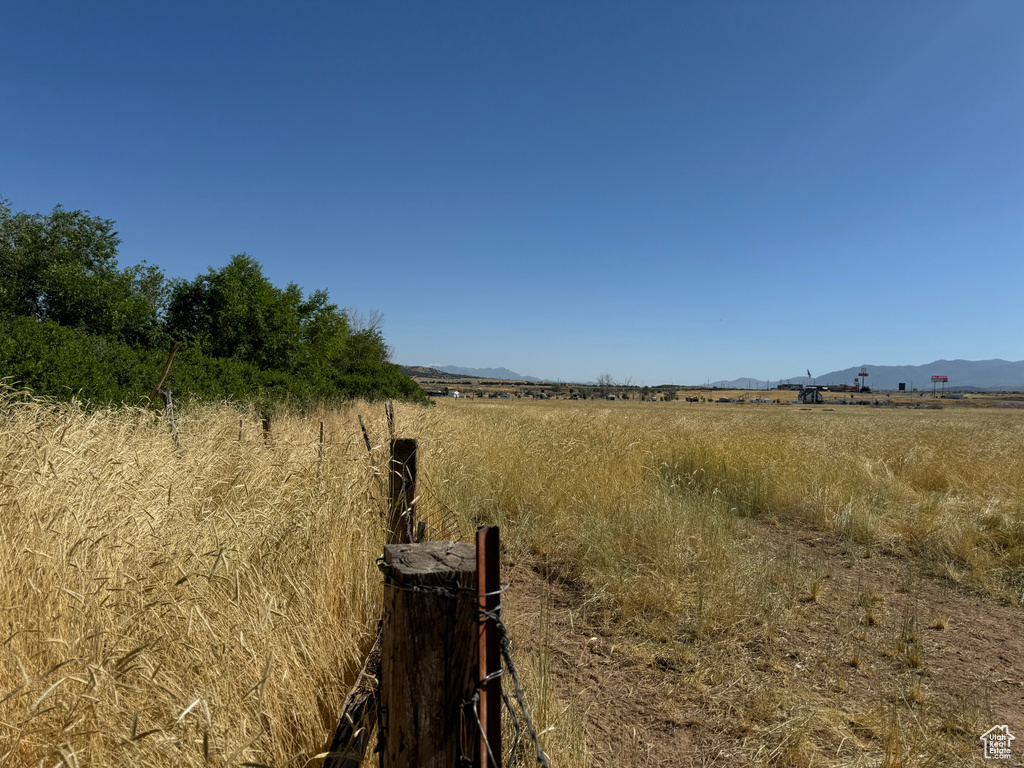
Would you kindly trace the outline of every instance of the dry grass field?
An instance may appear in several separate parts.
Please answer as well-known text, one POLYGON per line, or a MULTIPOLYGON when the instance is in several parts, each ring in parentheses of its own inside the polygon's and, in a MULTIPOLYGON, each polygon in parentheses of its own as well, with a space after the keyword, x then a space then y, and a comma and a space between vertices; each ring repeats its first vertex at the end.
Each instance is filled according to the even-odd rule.
POLYGON ((5 399, 0 406, 0 634, 0 766, 30 766, 304 765, 325 746, 327 724, 337 713, 379 613, 380 590, 374 561, 381 547, 373 464, 368 461, 353 413, 326 414, 331 441, 320 461, 316 446, 319 419, 278 418, 272 447, 264 445, 258 420, 227 405, 185 408, 179 417, 183 450, 175 450, 165 423, 153 414, 132 410, 84 412, 75 407, 5 399))
MULTIPOLYGON (((1024 633, 1024 414, 1011 409, 906 410, 736 405, 475 400, 396 408, 399 435, 420 439, 420 509, 434 535, 467 538, 479 522, 502 525, 507 619, 532 710, 553 765, 966 766, 980 760, 979 734, 998 722, 1023 729, 1021 638, 1024 633)), ((181 451, 157 415, 125 409, 90 413, 4 394, 0 407, 0 597, 0 766, 315 766, 379 614, 384 420, 380 405, 308 415, 278 413, 268 446, 254 414, 230 405, 190 406, 180 411, 181 451), (368 456, 356 418, 365 416, 375 451, 368 456), (321 454, 317 438, 321 419, 328 439, 321 454)))

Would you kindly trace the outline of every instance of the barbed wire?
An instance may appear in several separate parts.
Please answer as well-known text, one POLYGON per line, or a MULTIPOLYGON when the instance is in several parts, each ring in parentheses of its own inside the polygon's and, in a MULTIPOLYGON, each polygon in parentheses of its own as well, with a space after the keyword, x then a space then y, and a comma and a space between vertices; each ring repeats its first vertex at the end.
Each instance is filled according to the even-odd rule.
MULTIPOLYGON (((493 619, 498 630, 502 656, 513 682, 515 697, 524 718, 528 732, 536 750, 536 761, 544 768, 550 768, 548 760, 540 743, 539 738, 528 709, 525 703, 525 694, 520 681, 519 676, 511 655, 511 645, 506 625, 500 618, 502 606, 500 602, 494 612, 484 612, 488 617, 493 619)), ((509 702, 503 692, 506 704, 510 706, 509 702)), ((512 753, 513 760, 516 753, 512 753)), ((510 765, 515 764, 511 760, 510 765)))
POLYGON ((423 505, 418 505, 417 511, 421 517, 428 518, 428 528, 441 540, 455 540, 462 534, 458 522, 459 514, 443 501, 435 486, 429 473, 420 469, 417 478, 417 484, 425 493, 418 494, 425 501, 429 499, 427 506, 426 514, 420 509, 423 505), (434 505, 438 508, 436 514, 430 514, 429 506, 434 505))

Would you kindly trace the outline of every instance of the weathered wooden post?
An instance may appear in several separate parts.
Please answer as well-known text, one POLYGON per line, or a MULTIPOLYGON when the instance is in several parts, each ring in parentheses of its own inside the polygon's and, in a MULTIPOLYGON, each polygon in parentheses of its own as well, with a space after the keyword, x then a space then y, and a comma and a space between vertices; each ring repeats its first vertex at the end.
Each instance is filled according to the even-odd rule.
POLYGON ((361 429, 364 442, 366 448, 368 453, 372 455, 372 448, 370 440, 361 414, 358 414, 358 421, 361 429))
POLYGON ((473 759, 474 737, 465 738, 476 731, 472 703, 477 681, 477 591, 476 548, 469 543, 432 542, 417 544, 387 544, 381 569, 385 578, 381 671, 381 728, 384 736, 382 768, 455 768, 473 759))
POLYGON ((379 700, 378 680, 380 673, 381 651, 381 637, 379 633, 368 655, 353 687, 346 698, 323 768, 360 768, 376 723, 379 700))
POLYGON ((165 411, 175 448, 180 449, 181 447, 178 430, 176 422, 171 388, 160 388, 159 393, 165 401, 165 411))
POLYGON ((389 514, 387 526, 388 543, 409 542, 414 539, 417 465, 417 441, 413 439, 396 439, 391 440, 391 451, 389 481, 389 514))

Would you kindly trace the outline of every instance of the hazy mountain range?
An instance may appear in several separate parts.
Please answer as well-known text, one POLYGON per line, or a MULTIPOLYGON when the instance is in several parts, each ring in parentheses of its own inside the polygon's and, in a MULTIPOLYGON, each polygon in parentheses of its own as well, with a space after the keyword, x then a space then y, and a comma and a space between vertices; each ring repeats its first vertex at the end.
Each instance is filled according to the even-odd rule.
MULTIPOLYGON (((1024 361, 1009 361, 998 359, 975 361, 959 359, 955 360, 937 360, 928 364, 912 366, 866 366, 868 373, 866 384, 874 390, 897 390, 899 382, 905 383, 907 389, 929 390, 932 386, 931 377, 937 375, 948 377, 947 390, 961 389, 1024 391, 1024 361)), ((853 384, 860 372, 861 365, 840 370, 823 373, 812 372, 813 378, 802 375, 768 382, 755 378, 742 378, 710 382, 712 386, 723 388, 736 388, 763 389, 776 386, 782 382, 797 384, 815 383, 819 385, 853 384)), ((442 372, 452 377, 473 377, 502 380, 536 382, 551 381, 517 373, 506 368, 474 368, 449 365, 426 368, 402 368, 407 375, 431 375, 429 371, 442 372)), ((706 382, 689 382, 689 384, 702 384, 706 382)))
MULTIPOLYGON (((899 382, 905 383, 908 391, 914 388, 921 390, 932 389, 931 377, 935 375, 948 377, 947 389, 1012 390, 1024 390, 1024 361, 1007 361, 999 359, 977 361, 959 360, 938 360, 924 365, 910 366, 866 366, 868 374, 866 384, 874 390, 897 390, 899 382)), ((819 385, 852 384, 862 368, 858 366, 819 374, 812 370, 813 380, 801 374, 781 381, 797 384, 814 383, 819 385)), ((752 378, 742 378, 729 381, 716 381, 711 384, 723 388, 741 388, 764 389, 768 383, 772 388, 780 384, 778 380, 768 382, 752 378)))
POLYGON ((444 366, 435 365, 428 368, 417 369, 421 371, 438 371, 455 376, 464 377, 474 377, 515 381, 540 382, 545 380, 519 374, 506 368, 472 368, 448 365, 444 366))

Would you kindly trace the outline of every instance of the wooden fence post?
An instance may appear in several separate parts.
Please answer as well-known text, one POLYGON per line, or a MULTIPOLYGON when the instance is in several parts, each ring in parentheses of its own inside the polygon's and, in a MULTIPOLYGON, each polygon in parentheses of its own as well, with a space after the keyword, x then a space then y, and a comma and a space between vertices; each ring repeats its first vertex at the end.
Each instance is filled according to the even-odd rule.
POLYGON ((385 546, 382 568, 385 578, 381 671, 381 728, 384 737, 382 768, 454 768, 471 759, 475 740, 476 725, 471 704, 476 684, 477 624, 476 547, 467 543, 430 542, 418 544, 393 544, 385 546))
POLYGON ((165 404, 165 409, 166 415, 175 447, 180 450, 181 446, 175 416, 172 395, 170 388, 161 388, 158 393, 163 397, 165 404))
POLYGON ((360 768, 377 719, 379 700, 378 681, 381 663, 381 636, 378 632, 377 638, 368 655, 353 687, 346 698, 323 768, 360 768))
POLYGON ((416 529, 415 516, 416 481, 417 475, 417 441, 413 439, 392 439, 389 479, 389 513, 387 528, 388 543, 407 542, 413 541, 416 529))
POLYGON ((372 455, 372 448, 370 440, 361 414, 358 414, 358 421, 361 429, 364 442, 366 448, 368 453, 372 455))

